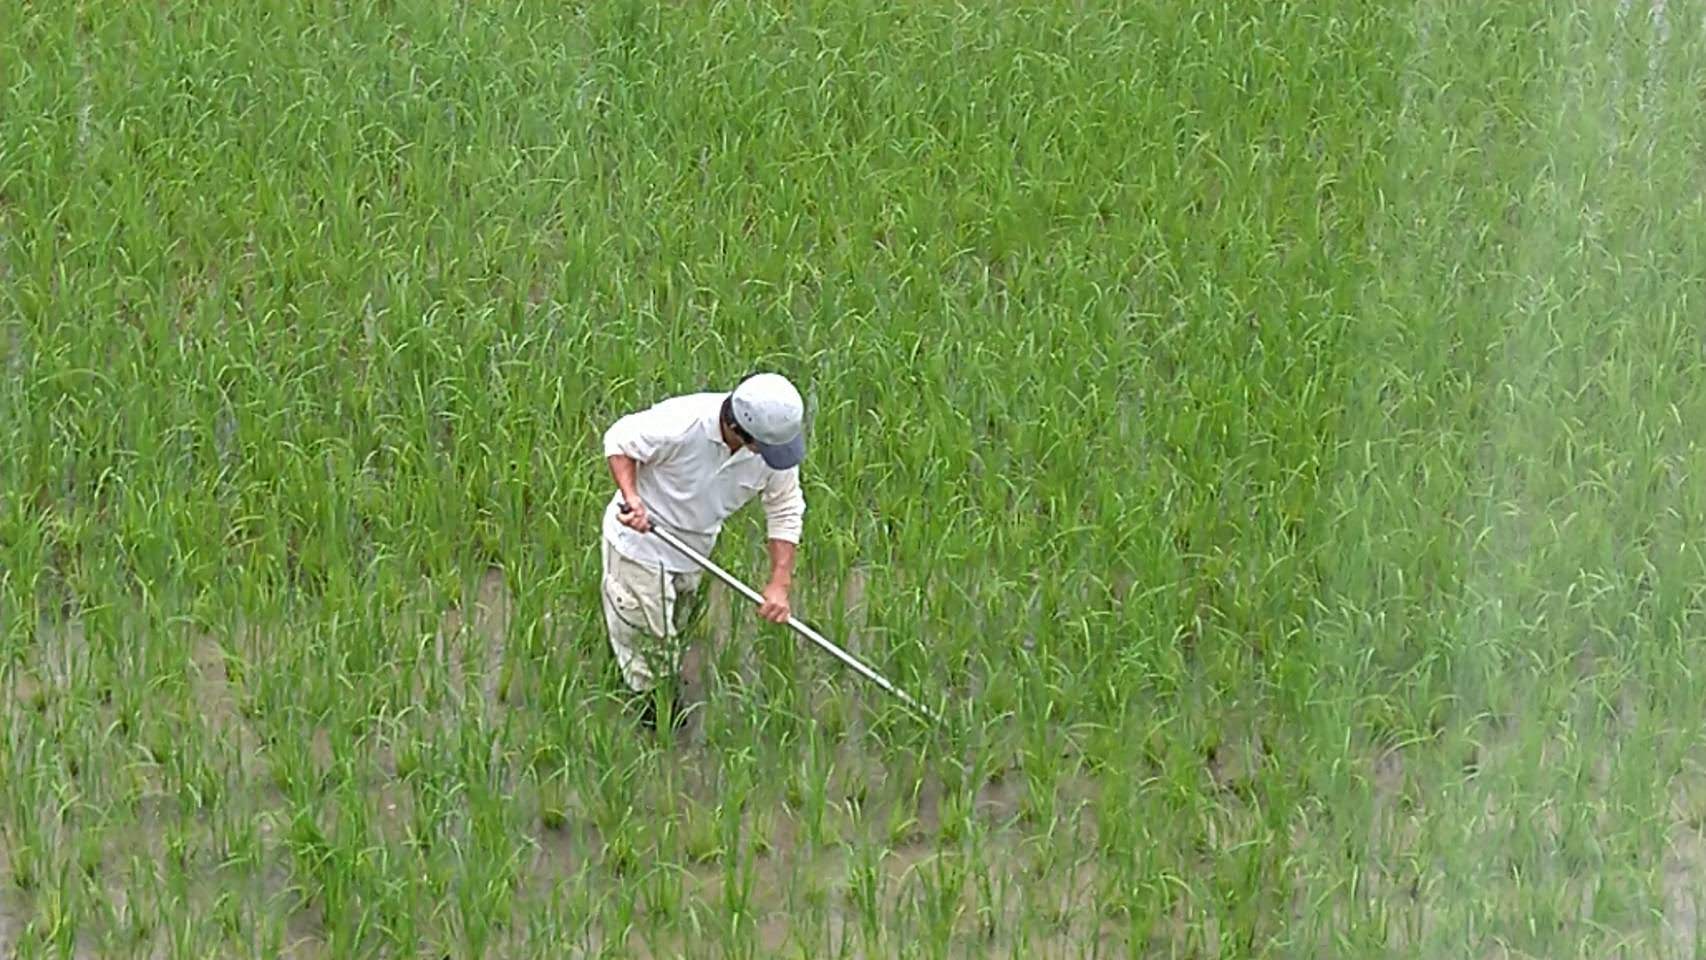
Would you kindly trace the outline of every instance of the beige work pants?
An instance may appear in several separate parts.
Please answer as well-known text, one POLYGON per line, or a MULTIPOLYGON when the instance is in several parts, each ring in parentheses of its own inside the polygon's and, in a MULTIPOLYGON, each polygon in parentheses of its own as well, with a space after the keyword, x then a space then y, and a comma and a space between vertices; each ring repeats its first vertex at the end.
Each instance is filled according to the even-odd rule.
POLYGON ((679 671, 689 629, 696 623, 703 606, 700 572, 672 573, 659 568, 648 567, 619 553, 608 540, 601 537, 603 548, 602 599, 609 640, 627 686, 638 694, 651 690, 663 676, 673 676, 679 671))

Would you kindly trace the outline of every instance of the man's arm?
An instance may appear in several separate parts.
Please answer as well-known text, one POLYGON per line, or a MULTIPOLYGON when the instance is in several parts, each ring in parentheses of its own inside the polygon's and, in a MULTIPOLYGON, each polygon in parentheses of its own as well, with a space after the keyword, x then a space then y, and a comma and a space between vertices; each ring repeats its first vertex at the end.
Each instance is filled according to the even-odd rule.
POLYGON ((627 455, 618 453, 607 457, 610 471, 623 499, 629 510, 618 516, 619 522, 645 533, 649 528, 649 518, 644 505, 640 500, 635 489, 636 461, 627 455))
POLYGON ((771 562, 771 576, 762 593, 765 601, 760 607, 759 615, 774 622, 786 622, 791 614, 790 594, 798 544, 802 534, 805 502, 796 468, 777 473, 766 486, 762 500, 767 519, 768 549, 771 562))
POLYGON ((759 609, 760 616, 777 623, 787 622, 791 614, 790 592, 797 548, 797 544, 787 540, 773 538, 767 541, 771 565, 770 578, 762 592, 764 600, 759 609))
POLYGON ((658 405, 621 417, 604 434, 602 444, 612 477, 630 510, 620 515, 619 520, 626 525, 642 532, 649 529, 649 516, 636 491, 635 482, 638 464, 649 462, 669 454, 680 432, 680 426, 658 405))

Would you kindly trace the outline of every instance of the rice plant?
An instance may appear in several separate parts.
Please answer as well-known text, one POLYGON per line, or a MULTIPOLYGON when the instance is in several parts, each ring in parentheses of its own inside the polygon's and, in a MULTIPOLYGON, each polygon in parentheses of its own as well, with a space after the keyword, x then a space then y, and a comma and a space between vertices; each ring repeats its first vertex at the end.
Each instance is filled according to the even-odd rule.
MULTIPOLYGON (((687 5, 0 2, 0 867, 0 942, 16 955, 1335 956, 1697 956, 1701 950, 1703 577, 1706 219, 1701 180, 1706 13, 1697 0, 1551 5, 1352 3, 878 5, 873 2, 687 5), (686 725, 645 735, 623 704, 599 605, 599 515, 611 490, 596 440, 616 417, 669 394, 722 388, 754 367, 783 371, 806 390, 812 430, 795 612, 948 717, 938 730, 715 586, 683 684, 686 725)), ((741 514, 726 527, 716 559, 750 583, 764 570, 761 518, 741 514)))

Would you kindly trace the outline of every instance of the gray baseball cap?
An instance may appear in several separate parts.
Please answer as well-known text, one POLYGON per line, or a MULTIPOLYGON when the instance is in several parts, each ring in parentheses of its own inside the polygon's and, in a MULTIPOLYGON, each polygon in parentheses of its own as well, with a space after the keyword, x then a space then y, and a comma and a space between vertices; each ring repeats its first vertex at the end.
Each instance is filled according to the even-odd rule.
POLYGON ((790 469, 803 461, 806 447, 804 433, 804 404, 798 391, 785 377, 772 373, 761 373, 742 381, 731 394, 731 412, 737 424, 754 442, 765 463, 773 469, 790 469))

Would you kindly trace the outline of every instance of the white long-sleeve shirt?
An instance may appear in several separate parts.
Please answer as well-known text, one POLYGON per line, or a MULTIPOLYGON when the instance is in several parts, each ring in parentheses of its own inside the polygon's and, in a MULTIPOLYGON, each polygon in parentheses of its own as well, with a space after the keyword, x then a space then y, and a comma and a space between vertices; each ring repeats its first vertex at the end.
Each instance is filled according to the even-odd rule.
MULTIPOLYGON (((797 467, 779 471, 769 467, 758 453, 743 448, 731 454, 720 433, 719 414, 726 393, 697 393, 666 399, 647 409, 621 417, 604 433, 604 456, 623 454, 636 461, 635 490, 653 522, 664 526, 704 556, 710 556, 725 519, 756 497, 760 498, 766 515, 768 538, 799 543, 806 506, 797 467)), ((608 504, 603 517, 603 534, 621 554, 649 565, 658 564, 673 572, 697 571, 697 565, 658 538, 632 530, 618 521, 622 498, 619 490, 608 504)))

